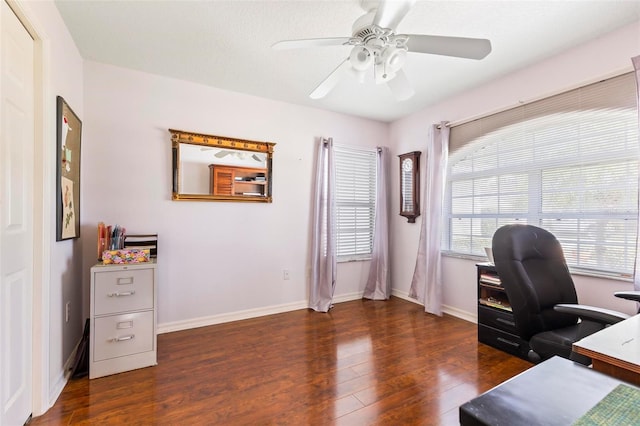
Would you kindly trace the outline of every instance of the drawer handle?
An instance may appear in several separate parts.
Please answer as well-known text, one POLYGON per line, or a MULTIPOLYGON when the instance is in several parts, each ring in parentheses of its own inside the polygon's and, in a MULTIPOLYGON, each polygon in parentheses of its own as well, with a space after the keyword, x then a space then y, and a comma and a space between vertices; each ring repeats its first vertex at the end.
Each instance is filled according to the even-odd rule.
POLYGON ((133 291, 122 292, 108 293, 108 296, 111 297, 116 297, 131 296, 135 294, 135 290, 131 290, 133 291))
POLYGON ((511 346, 515 348, 517 348, 521 345, 519 343, 513 342, 504 338, 500 337, 497 338, 498 341, 506 344, 511 346))
POLYGON ((514 321, 510 321, 502 318, 496 318, 496 322, 500 322, 507 325, 515 327, 515 323, 514 321))
POLYGON ((126 285, 133 284, 134 280, 134 278, 132 277, 119 277, 121 278, 117 278, 117 285, 126 285))
POLYGON ((124 336, 117 337, 112 339, 113 342, 119 342, 131 340, 136 336, 133 334, 124 336))

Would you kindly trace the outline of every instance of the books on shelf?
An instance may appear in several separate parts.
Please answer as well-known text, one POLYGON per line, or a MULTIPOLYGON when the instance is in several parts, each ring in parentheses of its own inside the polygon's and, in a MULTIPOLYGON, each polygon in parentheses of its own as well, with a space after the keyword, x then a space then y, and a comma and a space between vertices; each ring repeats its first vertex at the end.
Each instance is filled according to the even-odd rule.
POLYGON ((479 303, 483 305, 492 307, 500 309, 507 311, 512 312, 512 309, 508 301, 504 301, 497 299, 493 297, 490 297, 486 298, 481 298, 479 299, 479 303))
POLYGON ((502 286, 501 281, 499 277, 495 275, 485 274, 484 273, 480 275, 480 282, 486 284, 496 286, 502 286))

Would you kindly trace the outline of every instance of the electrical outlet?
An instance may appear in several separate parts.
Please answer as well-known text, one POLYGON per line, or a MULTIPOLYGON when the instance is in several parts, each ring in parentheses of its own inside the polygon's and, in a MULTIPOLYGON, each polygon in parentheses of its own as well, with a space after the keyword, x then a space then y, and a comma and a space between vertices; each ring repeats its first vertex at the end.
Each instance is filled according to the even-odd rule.
POLYGON ((67 301, 65 305, 65 322, 69 322, 70 314, 70 301, 67 301))
POLYGON ((288 269, 284 269, 283 272, 283 280, 289 280, 290 278, 290 271, 288 269))

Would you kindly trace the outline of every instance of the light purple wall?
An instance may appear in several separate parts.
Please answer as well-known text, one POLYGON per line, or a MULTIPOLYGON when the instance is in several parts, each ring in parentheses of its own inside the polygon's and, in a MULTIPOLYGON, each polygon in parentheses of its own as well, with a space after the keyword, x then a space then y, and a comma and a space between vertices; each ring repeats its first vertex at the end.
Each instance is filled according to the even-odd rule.
MULTIPOLYGON (((391 142, 397 154, 415 150, 425 150, 429 125, 443 121, 455 122, 482 116, 577 87, 631 70, 630 58, 640 53, 640 21, 590 42, 448 100, 418 113, 392 123, 390 132, 391 142)), ((446 256, 443 260, 444 302, 446 310, 472 320, 476 317, 476 282, 475 262, 446 256)), ((399 215, 392 223, 392 246, 393 286, 398 295, 407 295, 414 269, 420 228, 419 223, 409 225, 399 215)), ((630 289, 631 283, 586 277, 574 277, 580 302, 633 313, 633 305, 612 296, 613 291, 630 289)), ((397 194, 398 182, 392 185, 397 194)))
MULTIPOLYGON (((248 316, 271 309, 306 306, 310 208, 315 139, 321 136, 332 136, 337 143, 374 147, 388 142, 388 124, 264 99, 87 61, 85 65, 85 132, 83 144, 84 169, 90 171, 83 182, 83 239, 86 276, 95 256, 95 227, 99 221, 123 225, 131 232, 157 232, 159 236, 159 299, 158 321, 161 328, 180 328, 243 312, 248 316), (168 128, 276 143, 273 161, 273 204, 258 203, 171 201, 171 146, 168 128), (290 269, 290 280, 283 281, 283 269, 290 269)), ((339 265, 336 293, 337 298, 361 294, 369 262, 339 265)))

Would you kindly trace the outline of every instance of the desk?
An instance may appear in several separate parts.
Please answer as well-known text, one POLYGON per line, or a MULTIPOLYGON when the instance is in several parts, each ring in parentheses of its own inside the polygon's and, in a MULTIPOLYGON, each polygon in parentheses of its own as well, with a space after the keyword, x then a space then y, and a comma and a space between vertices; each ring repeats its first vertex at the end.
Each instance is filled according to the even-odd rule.
POLYGON ((503 383, 459 407, 460 424, 464 426, 491 425, 529 426, 533 425, 556 426, 566 426, 572 424, 586 413, 612 391, 622 381, 560 357, 554 357, 539 364, 503 383))
POLYGON ((622 321, 584 338, 573 344, 573 350, 577 353, 590 357, 593 363, 593 369, 640 386, 640 315, 636 315, 626 320, 622 321))

